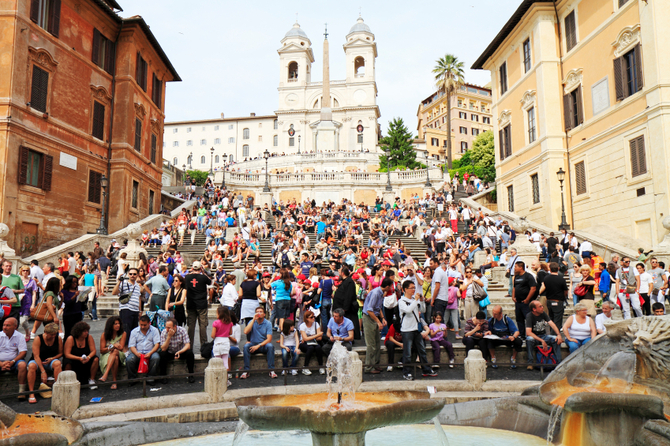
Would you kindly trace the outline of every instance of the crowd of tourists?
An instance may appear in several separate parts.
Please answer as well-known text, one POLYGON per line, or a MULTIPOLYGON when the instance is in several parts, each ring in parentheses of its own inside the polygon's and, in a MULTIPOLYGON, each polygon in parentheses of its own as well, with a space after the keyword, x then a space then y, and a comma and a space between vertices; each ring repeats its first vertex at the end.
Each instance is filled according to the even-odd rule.
MULTIPOLYGON (((437 376, 443 347, 451 368, 455 362, 453 342, 462 342, 466 352, 478 347, 491 367, 497 368, 496 348, 512 348, 510 368, 516 368, 517 356, 526 344, 529 370, 536 361, 551 365, 561 360, 561 342, 565 341, 571 353, 605 330, 613 309, 622 308, 624 318, 665 313, 669 274, 663 263, 642 253, 637 262, 617 255, 605 263, 588 241, 578 242, 574 234, 527 232, 540 257, 528 265, 519 259, 514 245, 517 235, 508 222, 457 202, 448 186, 444 192, 386 202, 378 198, 374 204, 281 201, 256 208, 253 199, 208 185, 194 207, 140 237, 146 247, 161 246, 158 257, 140 255, 139 264, 132 267, 115 239, 105 251, 97 244, 91 253, 66 253, 57 264, 21 266, 18 275, 11 274, 13 263, 4 259, 1 296, 3 332, 0 336, 0 369, 18 375, 19 391, 32 391, 63 370, 74 370, 82 383, 95 385, 97 381, 116 381, 120 367, 125 367, 130 380, 141 374, 164 381, 171 361, 183 360, 190 375, 194 370, 194 344, 197 327, 202 357, 220 357, 229 371, 233 356, 244 356, 240 379, 248 379, 252 354, 265 355, 270 377, 276 378, 275 349, 282 350, 282 373, 325 374, 324 362, 336 341, 348 348, 366 346, 365 372, 382 373, 381 346, 385 345, 387 370, 402 366, 404 378, 412 381, 417 358, 423 377, 437 376), (106 292, 109 275, 118 277, 111 293, 118 298, 119 315, 107 319, 104 332, 96 344, 84 316, 97 320, 96 301, 106 292), (491 305, 488 293, 491 268, 505 267, 515 314, 505 314, 501 305, 491 305), (178 249, 185 244, 193 244, 197 233, 205 234, 206 248, 202 257, 186 265, 178 249), (413 252, 404 244, 408 236, 422 240, 422 252, 413 252), (208 314, 211 303, 215 305, 217 317, 210 326, 208 314), (565 307, 574 306, 574 314, 564 322, 565 307), (270 254, 261 252, 261 242, 265 240, 270 254), (33 359, 26 363, 30 341, 33 359), (432 361, 427 358, 427 345, 431 345, 432 361)), ((29 393, 29 402, 36 402, 35 393, 29 393)))

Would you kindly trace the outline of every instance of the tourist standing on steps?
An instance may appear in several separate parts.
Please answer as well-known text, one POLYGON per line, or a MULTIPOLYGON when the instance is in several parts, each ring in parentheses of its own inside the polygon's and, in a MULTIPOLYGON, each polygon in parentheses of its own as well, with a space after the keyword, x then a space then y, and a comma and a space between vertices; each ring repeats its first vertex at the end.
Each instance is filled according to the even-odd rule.
POLYGON ((620 301, 622 308, 624 319, 630 319, 631 315, 630 308, 632 307, 637 318, 643 316, 639 296, 639 290, 640 282, 638 279, 639 274, 638 269, 630 266, 630 257, 624 256, 621 261, 622 265, 617 271, 615 276, 616 282, 616 291, 620 301))
POLYGON ((384 295, 391 289, 393 282, 390 278, 384 278, 380 286, 375 288, 369 292, 364 302, 362 313, 363 325, 366 346, 365 373, 379 374, 382 371, 377 367, 380 361, 381 347, 381 331, 388 322, 384 319, 383 308, 384 295))
POLYGON ((199 261, 194 261, 190 273, 184 277, 187 294, 186 299, 188 334, 190 340, 194 341, 196 323, 199 325, 200 346, 208 341, 207 333, 208 321, 208 301, 207 286, 212 283, 211 279, 203 273, 202 266, 199 261))
POLYGON ((406 281, 402 284, 403 296, 398 303, 401 322, 401 328, 403 344, 403 378, 407 380, 413 380, 411 363, 417 352, 421 363, 422 372, 424 377, 430 376, 433 377, 438 375, 427 364, 428 362, 425 347, 420 330, 419 305, 422 294, 416 292, 416 287, 414 283, 410 281, 406 281))
POLYGON ((566 304, 568 293, 568 287, 564 278, 558 274, 559 270, 558 263, 553 262, 549 264, 550 274, 545 277, 540 288, 540 294, 545 293, 548 307, 548 315, 557 327, 561 327, 563 321, 564 309, 566 304))
POLYGON ((9 315, 5 315, 5 320, 8 316, 14 318, 18 321, 20 318, 21 303, 18 296, 23 292, 24 286, 20 276, 11 273, 12 267, 12 262, 8 260, 4 260, 2 263, 2 286, 8 287, 14 294, 15 298, 15 302, 11 304, 11 311, 9 315))
POLYGON ((140 310, 140 294, 145 292, 144 286, 137 281, 139 272, 137 268, 129 268, 126 279, 117 282, 111 294, 119 296, 119 315, 128 340, 132 331, 138 325, 140 310))
POLYGON ((355 283, 351 277, 349 268, 346 266, 341 267, 340 275, 342 282, 335 289, 333 297, 333 307, 338 308, 342 308, 345 312, 344 316, 350 320, 351 320, 354 325, 354 339, 358 340, 361 339, 360 330, 360 325, 358 315, 358 303, 356 297, 356 287, 355 283))
POLYGON ((537 285, 534 277, 529 273, 525 271, 525 263, 522 261, 517 261, 514 265, 514 287, 512 291, 512 299, 515 303, 515 317, 517 321, 519 330, 522 334, 526 332, 526 327, 525 323, 526 317, 530 312, 530 303, 536 296, 537 285))

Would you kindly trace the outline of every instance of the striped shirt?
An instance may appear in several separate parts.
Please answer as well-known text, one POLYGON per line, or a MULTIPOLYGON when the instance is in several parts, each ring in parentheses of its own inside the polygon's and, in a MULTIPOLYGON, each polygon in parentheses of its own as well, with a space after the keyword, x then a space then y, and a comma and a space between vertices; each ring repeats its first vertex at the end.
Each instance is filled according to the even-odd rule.
POLYGON ((127 293, 131 294, 130 300, 125 304, 119 303, 119 310, 128 310, 139 313, 140 309, 140 285, 138 284, 132 285, 129 281, 125 281, 119 285, 119 294, 127 293))

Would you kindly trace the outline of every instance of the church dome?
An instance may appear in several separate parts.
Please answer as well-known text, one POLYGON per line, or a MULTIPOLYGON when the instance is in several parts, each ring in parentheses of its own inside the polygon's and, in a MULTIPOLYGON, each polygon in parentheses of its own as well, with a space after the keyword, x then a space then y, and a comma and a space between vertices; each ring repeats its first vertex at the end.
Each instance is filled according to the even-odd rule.
POLYGON ((301 28, 298 22, 296 22, 290 30, 285 34, 285 38, 294 37, 299 37, 304 38, 309 40, 306 34, 301 28))
POLYGON ((365 24, 363 18, 359 16, 355 25, 353 25, 349 32, 349 34, 360 32, 364 32, 371 33, 371 31, 369 27, 365 24))

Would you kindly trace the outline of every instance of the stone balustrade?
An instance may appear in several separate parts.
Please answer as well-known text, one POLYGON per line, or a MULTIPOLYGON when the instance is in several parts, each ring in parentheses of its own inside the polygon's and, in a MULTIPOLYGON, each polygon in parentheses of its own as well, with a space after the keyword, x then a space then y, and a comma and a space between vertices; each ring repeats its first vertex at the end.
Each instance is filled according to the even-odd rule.
MULTIPOLYGON (((353 162, 358 165, 365 164, 379 164, 380 152, 357 152, 359 151, 345 152, 341 151, 339 152, 329 152, 309 153, 293 154, 281 156, 272 156, 268 161, 271 169, 281 169, 298 166, 302 164, 309 164, 305 167, 313 167, 315 162, 326 162, 349 163, 353 162)), ((237 162, 231 167, 242 172, 249 171, 251 172, 264 171, 265 167, 265 158, 259 158, 251 160, 237 162)), ((220 169, 214 175, 220 175, 220 169)), ((217 177, 217 182, 222 179, 217 177)))

